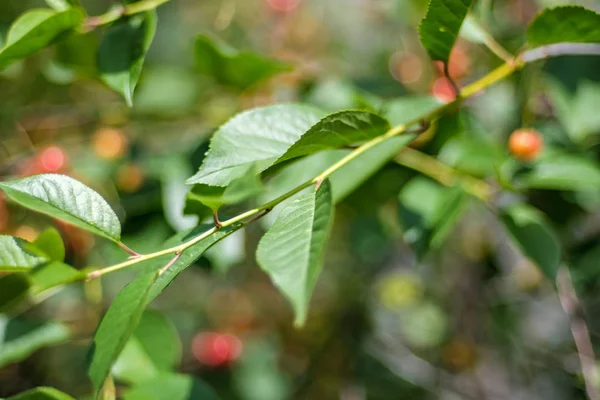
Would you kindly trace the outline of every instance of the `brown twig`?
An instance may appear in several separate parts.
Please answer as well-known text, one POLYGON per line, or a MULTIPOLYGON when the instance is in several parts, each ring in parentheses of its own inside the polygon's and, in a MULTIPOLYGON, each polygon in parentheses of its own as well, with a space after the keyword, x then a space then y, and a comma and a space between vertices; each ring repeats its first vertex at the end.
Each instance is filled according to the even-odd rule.
POLYGON ((134 258, 142 256, 142 254, 136 252, 127 246, 123 243, 122 242, 118 242, 118 245, 124 250, 132 256, 132 258, 134 258))
POLYGON ((163 267, 160 269, 158 274, 161 275, 173 265, 177 262, 180 257, 182 253, 181 252, 177 252, 173 258, 163 267))
POLYGON ((571 330, 574 340, 581 365, 582 374, 584 379, 587 394, 590 400, 600 400, 600 392, 596 384, 595 374, 596 372, 596 360, 587 325, 582 315, 582 308, 573 285, 571 275, 567 267, 563 267, 558 271, 557 282, 557 290, 562 307, 569 317, 571 330))

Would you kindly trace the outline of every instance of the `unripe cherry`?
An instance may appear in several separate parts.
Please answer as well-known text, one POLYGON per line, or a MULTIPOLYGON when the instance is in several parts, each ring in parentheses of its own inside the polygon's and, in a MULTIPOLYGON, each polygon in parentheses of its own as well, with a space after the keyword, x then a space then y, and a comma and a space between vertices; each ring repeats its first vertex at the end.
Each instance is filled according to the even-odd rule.
POLYGON ((516 129, 510 136, 508 146, 512 155, 520 159, 530 161, 536 158, 543 148, 543 138, 537 130, 533 129, 516 129))
POLYGON ((230 364, 240 357, 242 350, 242 342, 234 335, 215 332, 200 332, 193 338, 191 346, 194 357, 201 363, 208 366, 216 367, 230 364))
POLYGON ((116 173, 116 185, 118 189, 124 192, 132 193, 140 189, 144 183, 145 179, 145 174, 143 170, 138 165, 131 163, 119 167, 116 173))
POLYGON ((92 141, 92 147, 96 155, 101 158, 112 161, 122 158, 127 152, 129 147, 127 138, 123 132, 119 129, 106 127, 98 130, 93 134, 92 141))

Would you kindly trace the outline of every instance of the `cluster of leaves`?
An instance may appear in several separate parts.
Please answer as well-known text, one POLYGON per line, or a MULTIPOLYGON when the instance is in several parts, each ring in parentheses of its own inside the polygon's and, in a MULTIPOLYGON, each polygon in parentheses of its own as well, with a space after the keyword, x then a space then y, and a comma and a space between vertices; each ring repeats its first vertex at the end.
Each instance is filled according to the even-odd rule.
MULTIPOLYGON (((157 391, 170 390, 163 398, 176 398, 191 387, 202 398, 217 397, 203 383, 173 372, 178 356, 177 346, 163 346, 163 339, 172 334, 167 323, 145 309, 177 275, 201 256, 209 247, 281 204, 274 222, 258 244, 256 261, 293 305, 298 326, 307 319, 309 301, 320 272, 336 205, 414 140, 416 135, 406 129, 424 120, 430 124, 461 102, 460 98, 448 105, 421 98, 410 102, 411 111, 401 102, 391 102, 382 113, 363 110, 346 110, 329 114, 310 105, 282 104, 248 110, 233 117, 215 132, 201 168, 186 181, 191 186, 185 208, 205 218, 212 215, 215 223, 184 230, 166 242, 163 249, 144 255, 132 253, 131 259, 106 269, 81 271, 64 264, 64 247, 57 231, 47 230, 33 244, 11 236, 0 236, 0 271, 11 273, 0 278, 0 309, 12 307, 23 299, 71 282, 97 278, 106 273, 142 262, 140 274, 120 291, 97 329, 91 352, 90 374, 95 394, 114 399, 114 378, 132 385, 123 398, 136 399, 157 391), (266 196, 272 196, 265 204, 222 222, 218 216, 222 207, 266 196), (119 357, 124 352, 149 360, 142 371, 119 357), (265 189, 263 179, 275 184, 265 189)), ((154 36, 157 21, 152 0, 129 3, 104 17, 87 18, 75 1, 48 1, 55 10, 33 10, 16 20, 0 53, 0 66, 5 66, 67 36, 108 24, 98 55, 98 68, 102 81, 123 95, 130 105, 145 57, 154 36)), ((419 258, 442 245, 468 203, 483 200, 498 215, 512 238, 552 281, 563 261, 559 239, 539 210, 521 201, 497 205, 491 197, 476 195, 458 173, 452 183, 437 178, 449 188, 422 176, 411 181, 399 192, 399 215, 403 233, 419 258)), ((0 187, 9 198, 26 208, 60 219, 121 245, 121 223, 109 204, 94 190, 67 176, 48 174, 0 183, 0 187)), ((212 76, 220 83, 244 89, 289 67, 282 63, 250 53, 240 53, 203 34, 196 41, 196 61, 201 72, 212 76)), ((573 190, 600 181, 600 171, 594 164, 550 151, 523 174, 498 173, 498 181, 513 189, 535 188, 573 190)), ((562 7, 541 13, 528 28, 531 47, 567 42, 600 43, 596 13, 577 7, 562 7)), ((422 43, 432 58, 446 64, 472 2, 465 0, 432 0, 420 28, 422 43)), ((68 340, 70 331, 58 323, 25 328, 20 340, 3 339, 0 365, 20 360, 39 347, 68 340)), ((66 395, 49 388, 39 388, 11 399, 47 398, 68 399, 66 395)), ((506 64, 511 72, 522 66, 518 58, 506 64)), ((493 75, 480 81, 483 89, 499 77, 493 75)), ((436 179, 424 166, 412 165, 416 169, 436 179)), ((453 167, 464 170, 454 155, 453 167)), ((1 319, 3 327, 14 322, 1 319)))

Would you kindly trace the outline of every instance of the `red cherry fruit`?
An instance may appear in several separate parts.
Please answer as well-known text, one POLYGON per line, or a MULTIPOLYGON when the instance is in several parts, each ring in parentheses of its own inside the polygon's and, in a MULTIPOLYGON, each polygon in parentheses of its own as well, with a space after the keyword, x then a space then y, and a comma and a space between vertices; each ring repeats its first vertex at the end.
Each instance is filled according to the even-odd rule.
POLYGON ((536 158, 543 148, 543 138, 537 130, 533 129, 516 129, 510 136, 508 145, 512 155, 522 160, 530 161, 536 158))
POLYGON ((290 12, 296 8, 300 4, 301 0, 267 0, 268 7, 277 12, 284 13, 290 12))
POLYGON ((448 78, 444 77, 439 77, 434 83, 431 90, 434 97, 441 102, 446 103, 453 101, 456 97, 457 93, 454 87, 448 78))
POLYGON ((62 170, 67 167, 68 158, 66 153, 61 147, 57 146, 49 146, 40 152, 37 157, 37 162, 42 172, 50 173, 54 173, 58 172, 62 170))
POLYGON ((192 353, 199 362, 205 365, 215 367, 227 365, 238 359, 242 351, 242 343, 235 335, 212 332, 202 332, 197 334, 192 341, 192 353))

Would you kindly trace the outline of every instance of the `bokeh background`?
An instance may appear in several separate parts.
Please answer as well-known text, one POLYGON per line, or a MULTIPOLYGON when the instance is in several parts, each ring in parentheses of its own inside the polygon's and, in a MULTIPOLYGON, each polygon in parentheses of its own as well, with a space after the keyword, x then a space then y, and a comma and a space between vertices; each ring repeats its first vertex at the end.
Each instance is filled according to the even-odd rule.
MULTIPOLYGON (((295 330, 290 306, 256 264, 254 251, 269 219, 239 232, 214 247, 167 288, 143 318, 160 319, 166 335, 154 338, 156 347, 169 347, 179 358, 176 370, 202 378, 225 399, 256 400, 301 399, 385 400, 406 399, 584 399, 584 387, 568 321, 553 286, 511 243, 491 212, 473 200, 443 246, 425 257, 416 256, 398 222, 398 192, 419 173, 390 163, 338 205, 326 262, 312 300, 307 326, 295 330)), ((213 130, 241 109, 285 101, 309 102, 330 111, 365 106, 376 108, 407 95, 434 96, 446 101, 449 89, 419 43, 417 27, 427 7, 424 0, 173 0, 159 8, 158 32, 147 58, 132 108, 96 79, 95 59, 101 31, 64 41, 0 72, 0 179, 55 171, 76 177, 102 193, 124 222, 124 242, 139 252, 151 252, 175 232, 197 224, 197 217, 181 214, 187 188, 183 183, 199 166, 213 130), (291 62, 296 68, 248 90, 236 90, 198 72, 194 63, 194 37, 208 31, 234 46, 291 62)), ((535 64, 468 102, 465 110, 439 120, 435 138, 420 148, 450 165, 478 176, 487 176, 495 161, 509 158, 505 143, 511 131, 524 125, 538 128, 548 143, 584 151, 597 159, 600 128, 600 59, 576 57, 535 64)), ((82 398, 91 391, 86 372, 86 355, 99 320, 118 291, 134 276, 134 271, 123 271, 96 282, 73 284, 17 311, 27 321, 52 318, 69 327, 74 338, 34 352, 28 359, 0 367, 0 398, 46 384, 82 398)), ((572 254, 574 275, 594 343, 599 344, 600 320, 598 312, 599 191, 563 192, 529 191, 528 200, 546 212, 572 254)), ((127 256, 105 240, 10 204, 0 198, 0 232, 31 240, 48 226, 58 227, 68 247, 67 261, 78 268, 112 265, 127 256)), ((479 0, 473 13, 508 50, 515 52, 524 44, 525 27, 542 7, 575 2, 599 10, 599 1, 519 0, 479 0)), ((499 61, 465 32, 452 54, 451 74, 463 85, 499 65, 499 61)), ((3 0, 0 4, 0 34, 22 11, 45 4, 41 1, 3 0)), ((105 12, 111 1, 81 1, 91 16, 105 12)), ((121 384, 143 369, 143 362, 132 357, 129 370, 120 371, 121 384)), ((232 214, 252 206, 251 202, 229 210, 232 214)))

